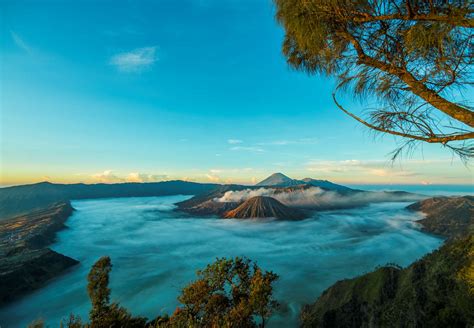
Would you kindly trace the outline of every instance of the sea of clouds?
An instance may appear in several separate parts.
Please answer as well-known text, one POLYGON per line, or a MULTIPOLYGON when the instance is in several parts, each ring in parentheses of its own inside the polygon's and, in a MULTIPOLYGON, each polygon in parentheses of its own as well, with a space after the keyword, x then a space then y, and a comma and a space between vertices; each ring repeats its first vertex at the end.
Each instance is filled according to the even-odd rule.
POLYGON ((269 188, 247 189, 236 191, 228 191, 221 197, 215 198, 214 201, 221 202, 242 202, 250 198, 257 196, 265 196, 272 197, 284 204, 288 206, 310 208, 339 208, 361 206, 371 203, 388 202, 400 202, 415 201, 426 198, 420 195, 404 193, 378 192, 362 192, 340 193, 333 191, 324 190, 318 187, 311 187, 311 188, 282 191, 281 189, 269 188))
MULTIPOLYGON (((91 307, 87 294, 87 274, 92 264, 103 255, 111 256, 113 264, 111 275, 111 300, 119 302, 135 314, 152 318, 159 314, 172 314, 178 304, 177 297, 184 286, 196 277, 195 272, 220 257, 248 256, 266 270, 272 270, 281 277, 275 287, 275 296, 282 304, 280 311, 270 319, 268 327, 297 327, 301 305, 313 302, 321 292, 338 280, 356 276, 389 262, 405 266, 439 246, 442 240, 418 230, 415 222, 421 216, 405 209, 406 203, 379 203, 360 208, 320 212, 305 220, 292 221, 264 219, 258 220, 241 220, 193 217, 173 210, 175 203, 189 198, 189 196, 156 197, 105 199, 73 201, 74 213, 67 221, 68 228, 59 232, 56 241, 52 246, 54 250, 79 260, 81 263, 35 292, 26 295, 20 300, 0 309, 0 323, 7 328, 22 328, 35 319, 42 317, 50 327, 58 327, 61 319, 74 312, 86 318, 91 307)), ((316 187, 299 194, 322 196, 316 187)))

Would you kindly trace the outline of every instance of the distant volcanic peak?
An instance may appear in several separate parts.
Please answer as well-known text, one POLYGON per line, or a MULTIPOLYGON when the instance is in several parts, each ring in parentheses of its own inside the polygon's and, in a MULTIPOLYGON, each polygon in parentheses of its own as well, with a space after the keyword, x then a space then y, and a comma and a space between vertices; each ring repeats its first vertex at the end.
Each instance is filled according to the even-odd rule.
POLYGON ((274 173, 262 181, 256 184, 258 186, 292 186, 297 185, 305 183, 304 182, 297 180, 292 179, 285 175, 281 173, 274 173))
POLYGON ((256 184, 256 186, 277 187, 291 187, 303 185, 308 185, 321 188, 326 190, 345 191, 343 192, 354 191, 351 188, 336 184, 331 182, 327 180, 321 180, 309 178, 305 178, 301 180, 289 178, 289 177, 281 173, 275 173, 270 176, 262 181, 256 184))
POLYGON ((249 199, 233 210, 227 212, 224 216, 226 218, 271 218, 295 220, 296 219, 301 219, 306 216, 299 210, 287 207, 277 200, 271 197, 263 196, 256 196, 249 199))

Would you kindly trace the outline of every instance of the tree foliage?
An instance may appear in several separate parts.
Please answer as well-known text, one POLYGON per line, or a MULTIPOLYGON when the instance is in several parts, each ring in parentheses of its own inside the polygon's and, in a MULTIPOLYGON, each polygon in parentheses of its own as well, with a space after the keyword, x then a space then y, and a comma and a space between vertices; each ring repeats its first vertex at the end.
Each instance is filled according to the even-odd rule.
POLYGON ((278 302, 273 299, 273 284, 279 277, 272 272, 263 272, 256 264, 247 259, 238 257, 234 259, 221 258, 198 273, 198 279, 184 288, 181 295, 178 299, 182 304, 170 319, 172 323, 184 323, 189 326, 210 327, 253 327, 257 326, 255 318, 259 320, 261 328, 265 326, 266 321, 278 307, 278 302))
POLYGON ((410 145, 417 142, 440 143, 454 150, 464 159, 474 156, 474 148, 471 142, 474 137, 474 114, 471 106, 461 97, 463 88, 472 85, 474 9, 471 0, 448 1, 440 0, 421 1, 412 0, 274 0, 277 8, 276 16, 286 33, 282 48, 289 64, 294 68, 312 74, 320 73, 336 77, 337 86, 333 96, 336 105, 344 112, 368 127, 380 132, 405 137, 410 145), (365 119, 353 114, 338 102, 336 96, 339 90, 349 91, 363 100, 372 95, 378 100, 378 108, 371 110, 365 119))
MULTIPOLYGON (((197 272, 198 279, 184 287, 178 299, 181 304, 171 316, 159 316, 148 322, 146 318, 140 317, 134 317, 124 308, 117 303, 110 303, 110 297, 109 278, 112 267, 111 258, 102 256, 92 267, 88 275, 88 284, 87 288, 92 307, 89 314, 89 323, 84 323, 80 317, 72 314, 61 323, 61 327, 76 328, 169 328, 194 327, 198 328, 217 327, 264 327, 268 319, 278 307, 278 303, 273 297, 273 284, 279 277, 272 272, 263 271, 256 263, 252 263, 249 259, 237 257, 233 259, 220 258, 202 270, 197 272)), ((44 327, 44 321, 40 319, 31 323, 29 327, 40 328, 44 327)))
MULTIPOLYGON (((102 257, 93 265, 88 275, 88 284, 87 288, 92 306, 89 317, 90 323, 87 327, 94 328, 135 328, 145 327, 146 323, 146 318, 134 317, 124 308, 117 303, 110 303, 110 299, 109 276, 112 269, 112 264, 109 257, 102 257)), ((77 319, 70 321, 76 326, 68 325, 69 328, 73 327, 77 327, 77 319)))

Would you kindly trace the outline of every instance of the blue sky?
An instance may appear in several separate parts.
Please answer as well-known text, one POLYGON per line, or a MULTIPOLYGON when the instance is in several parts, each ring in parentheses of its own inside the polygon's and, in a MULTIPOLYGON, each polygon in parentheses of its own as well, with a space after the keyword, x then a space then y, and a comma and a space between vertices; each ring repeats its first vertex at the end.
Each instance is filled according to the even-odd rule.
MULTIPOLYGON (((0 46, 1 62, 1 184, 16 184, 48 180, 56 182, 96 182, 151 181, 166 179, 183 179, 202 181, 252 183, 278 170, 299 179, 308 176, 347 183, 473 183, 472 171, 440 146, 425 145, 411 156, 391 165, 388 155, 400 141, 391 137, 378 138, 338 110, 331 100, 332 80, 321 76, 307 76, 288 67, 280 50, 283 32, 274 19, 274 8, 270 0, 106 1, 4 1, 0 2, 1 16, 0 46)), ((362 106, 346 98, 346 105, 356 109, 362 106)))

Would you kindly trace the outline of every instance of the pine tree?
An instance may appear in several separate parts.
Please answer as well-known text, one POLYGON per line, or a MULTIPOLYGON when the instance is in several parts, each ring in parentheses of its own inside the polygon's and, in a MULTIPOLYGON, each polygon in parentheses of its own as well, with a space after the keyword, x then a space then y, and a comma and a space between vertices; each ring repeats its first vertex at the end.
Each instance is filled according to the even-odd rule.
POLYGON ((435 0, 424 1, 411 0, 274 0, 277 8, 276 16, 286 33, 282 49, 291 67, 312 74, 320 73, 336 77, 337 84, 333 97, 337 107, 350 116, 373 130, 407 138, 405 144, 394 152, 395 158, 405 146, 412 146, 420 142, 439 143, 450 148, 466 160, 473 156, 474 149, 472 145, 474 121, 474 112, 465 99, 459 97, 461 89, 473 83, 473 50, 474 7, 471 0, 457 0, 453 1, 435 0), (377 101, 377 108, 370 111, 365 119, 352 113, 340 104, 336 97, 339 90, 350 91, 362 100, 372 95, 377 101))

